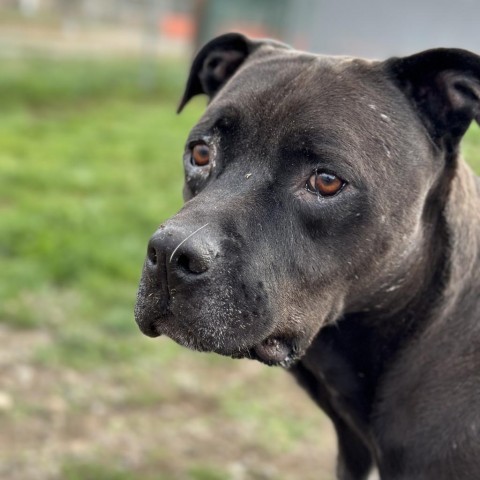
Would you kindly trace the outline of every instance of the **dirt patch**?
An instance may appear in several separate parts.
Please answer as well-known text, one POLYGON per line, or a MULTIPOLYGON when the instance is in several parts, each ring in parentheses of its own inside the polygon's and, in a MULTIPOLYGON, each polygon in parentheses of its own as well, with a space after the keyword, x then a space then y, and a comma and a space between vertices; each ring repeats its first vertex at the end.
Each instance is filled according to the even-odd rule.
POLYGON ((133 474, 131 478, 147 478, 186 479, 205 478, 256 479, 331 479, 335 452, 333 435, 328 422, 285 372, 268 368, 251 361, 222 360, 181 350, 173 368, 164 369, 159 365, 146 366, 141 374, 138 365, 99 366, 99 370, 86 372, 38 364, 35 352, 55 341, 47 332, 19 331, 2 328, 0 332, 0 413, 2 425, 0 436, 0 477, 14 480, 37 479, 41 480, 62 478, 63 468, 71 463, 100 465, 133 474))

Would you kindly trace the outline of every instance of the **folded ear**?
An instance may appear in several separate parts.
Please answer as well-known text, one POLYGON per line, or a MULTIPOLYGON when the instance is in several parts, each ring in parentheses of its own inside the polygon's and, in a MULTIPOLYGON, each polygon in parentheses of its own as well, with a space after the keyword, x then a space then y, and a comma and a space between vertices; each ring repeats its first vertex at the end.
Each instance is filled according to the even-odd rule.
POLYGON ((206 44, 197 54, 193 61, 185 90, 176 113, 180 113, 183 108, 192 97, 199 94, 207 94, 211 100, 234 74, 240 66, 251 53, 263 45, 269 45, 282 48, 290 48, 280 43, 269 40, 251 40, 239 33, 228 33, 215 38, 206 44))
POLYGON ((404 58, 395 58, 388 60, 386 64, 394 80, 414 106, 434 141, 437 145, 450 151, 455 151, 462 137, 474 119, 480 124, 480 57, 468 51, 459 49, 434 49, 404 58))

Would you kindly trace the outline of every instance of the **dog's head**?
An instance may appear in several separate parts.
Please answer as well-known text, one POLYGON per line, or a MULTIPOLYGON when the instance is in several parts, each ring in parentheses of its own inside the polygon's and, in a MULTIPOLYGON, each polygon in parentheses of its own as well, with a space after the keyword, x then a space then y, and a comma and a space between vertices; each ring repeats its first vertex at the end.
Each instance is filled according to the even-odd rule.
POLYGON ((136 307, 136 319, 142 331, 151 336, 165 334, 184 346, 238 357, 249 356, 271 364, 288 365, 301 356, 321 327, 349 313, 371 309, 396 308, 415 292, 415 277, 426 257, 425 235, 447 192, 460 139, 473 119, 480 119, 480 57, 462 50, 432 50, 409 57, 380 62, 306 54, 272 41, 253 41, 239 34, 227 34, 207 43, 194 60, 180 109, 196 94, 207 93, 211 103, 187 139, 184 156, 186 204, 179 213, 161 225, 150 240, 136 307))

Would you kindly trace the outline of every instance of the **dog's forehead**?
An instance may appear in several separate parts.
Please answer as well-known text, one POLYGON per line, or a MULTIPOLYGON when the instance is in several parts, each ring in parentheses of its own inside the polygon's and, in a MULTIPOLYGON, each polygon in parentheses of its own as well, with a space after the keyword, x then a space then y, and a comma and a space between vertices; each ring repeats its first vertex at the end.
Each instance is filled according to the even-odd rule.
POLYGON ((190 138, 214 134, 213 138, 230 145, 229 165, 235 164, 241 159, 245 167, 284 172, 279 174, 286 175, 296 166, 325 162, 333 169, 344 169, 346 174, 361 177, 373 182, 396 177, 396 171, 405 171, 405 165, 430 171, 434 168, 432 156, 423 154, 432 148, 419 119, 402 93, 383 70, 381 63, 360 59, 314 55, 297 52, 274 51, 256 56, 246 62, 212 100, 201 120, 190 134, 190 138), (233 128, 219 129, 215 135, 215 125, 228 125, 233 128))
POLYGON ((356 58, 322 56, 293 51, 281 50, 253 55, 210 103, 204 119, 208 121, 226 112, 233 111, 251 131, 268 130, 282 138, 296 130, 309 128, 316 131, 336 132, 341 136, 365 138, 363 125, 368 124, 373 131, 390 135, 398 123, 391 113, 399 110, 397 106, 399 94, 378 67, 378 63, 356 58))
MULTIPOLYGON (((266 142, 301 143, 303 139, 318 145, 328 143, 350 151, 385 152, 385 144, 394 143, 400 129, 414 129, 415 120, 404 116, 405 109, 400 107, 401 95, 378 67, 379 63, 355 58, 321 56, 292 51, 274 51, 255 56, 247 61, 212 101, 199 124, 200 129, 213 125, 224 118, 231 118, 245 141, 249 137, 266 142)), ((413 131, 411 138, 418 137, 413 131)))
MULTIPOLYGON (((258 112, 262 106, 273 112, 277 112, 277 107, 288 105, 293 112, 298 110, 295 105, 314 108, 325 106, 333 107, 346 100, 358 99, 369 96, 380 101, 386 95, 378 95, 377 91, 370 86, 378 79, 378 71, 374 68, 377 62, 347 57, 335 57, 309 54, 295 51, 282 50, 268 55, 260 53, 247 61, 219 94, 218 101, 224 101, 227 97, 237 104, 258 112)), ((337 109, 344 110, 344 104, 337 109)))

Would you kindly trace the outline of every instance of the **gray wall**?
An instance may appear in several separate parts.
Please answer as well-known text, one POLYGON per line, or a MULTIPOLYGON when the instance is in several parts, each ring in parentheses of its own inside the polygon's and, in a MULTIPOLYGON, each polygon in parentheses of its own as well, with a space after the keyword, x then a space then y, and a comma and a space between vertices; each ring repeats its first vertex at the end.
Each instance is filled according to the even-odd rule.
POLYGON ((366 0, 292 0, 288 14, 291 20, 289 25, 288 40, 302 48, 322 53, 356 55, 376 58, 413 53, 419 50, 441 46, 465 48, 480 53, 480 0, 406 0, 398 1, 366 0))

